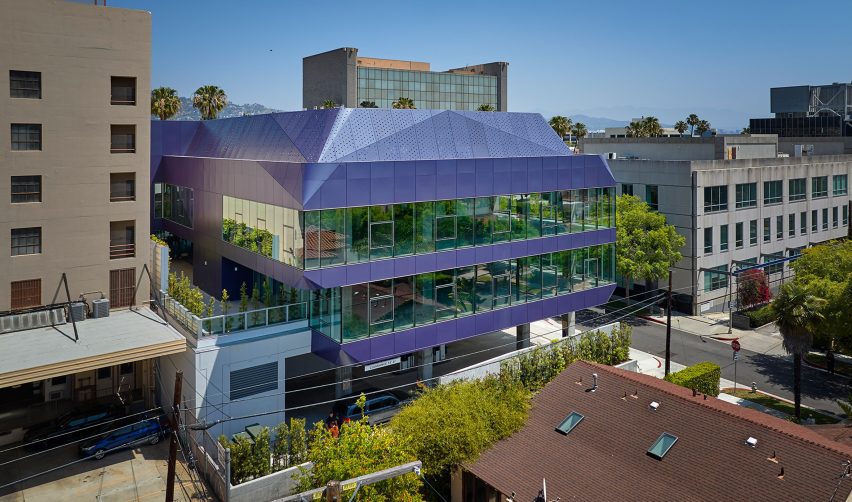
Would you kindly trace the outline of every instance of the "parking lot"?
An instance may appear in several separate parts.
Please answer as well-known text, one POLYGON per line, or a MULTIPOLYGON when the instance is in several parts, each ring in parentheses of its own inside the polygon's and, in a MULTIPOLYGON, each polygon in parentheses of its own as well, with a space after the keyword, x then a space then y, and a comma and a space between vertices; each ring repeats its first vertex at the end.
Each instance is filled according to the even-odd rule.
MULTIPOLYGON (((162 501, 165 496, 169 442, 163 440, 158 444, 115 452, 99 460, 86 459, 35 478, 0 490, 0 502, 23 501, 117 501, 162 501)), ((0 466, 0 486, 80 459, 75 446, 67 446, 6 465, 0 466)), ((191 476, 184 463, 179 460, 176 473, 175 500, 185 501, 214 500, 207 494, 196 473, 191 476)), ((19 449, 0 454, 0 463, 29 454, 19 449)), ((182 461, 180 452, 177 457, 182 461)))

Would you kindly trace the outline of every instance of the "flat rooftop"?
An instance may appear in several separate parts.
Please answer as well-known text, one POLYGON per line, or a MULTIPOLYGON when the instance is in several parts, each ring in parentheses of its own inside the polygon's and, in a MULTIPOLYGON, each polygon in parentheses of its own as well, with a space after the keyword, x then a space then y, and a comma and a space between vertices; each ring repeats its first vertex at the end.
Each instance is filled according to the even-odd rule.
POLYGON ((111 311, 109 318, 89 319, 76 323, 79 339, 75 341, 73 325, 69 322, 63 325, 0 334, 0 388, 136 361, 182 352, 186 349, 186 339, 148 308, 111 311))

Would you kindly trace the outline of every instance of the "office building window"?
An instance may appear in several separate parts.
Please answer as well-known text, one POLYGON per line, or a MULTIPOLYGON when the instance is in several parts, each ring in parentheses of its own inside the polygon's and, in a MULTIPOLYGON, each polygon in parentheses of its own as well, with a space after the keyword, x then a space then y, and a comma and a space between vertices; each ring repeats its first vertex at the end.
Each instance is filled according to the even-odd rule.
POLYGON ((790 179, 789 182, 789 193, 788 197, 790 202, 806 199, 806 178, 790 179))
POLYGON ((41 99, 41 72, 24 71, 10 70, 10 97, 15 98, 20 98, 41 99))
POLYGON ((622 195, 634 195, 633 184, 623 183, 622 184, 622 195))
POLYGON ((848 192, 848 185, 847 187, 848 179, 848 175, 833 175, 833 196, 846 195, 848 192))
POLYGON ((135 153, 135 132, 136 128, 135 125, 121 125, 111 124, 111 136, 110 153, 135 153))
POLYGON ((795 237, 795 231, 796 233, 795 224, 795 213, 788 215, 788 236, 791 237, 795 237))
POLYGON ((713 227, 706 227, 704 230, 704 254, 711 254, 713 251, 713 227))
POLYGON ((736 194, 736 208, 742 208, 755 207, 757 198, 756 183, 746 183, 744 184, 737 184, 735 188, 736 194))
POLYGON ((812 210, 811 213, 811 232, 815 234, 818 230, 818 210, 812 210))
POLYGON ((841 216, 842 224, 843 226, 847 226, 849 222, 849 218, 848 205, 844 204, 841 208, 841 216))
POLYGON ((781 179, 776 181, 768 181, 764 182, 764 192, 763 196, 765 205, 781 203, 783 200, 783 185, 781 179))
MULTIPOLYGON (((769 263, 784 258, 784 251, 776 253, 764 254, 762 258, 764 264, 769 263)), ((774 264, 766 266, 764 269, 767 274, 774 274, 781 273, 784 268, 784 262, 780 263, 774 264)))
POLYGON ((750 238, 750 245, 756 245, 758 240, 757 220, 750 220, 749 224, 750 238))
POLYGON ((11 176, 11 203, 21 203, 42 202, 41 175, 35 176, 11 176))
POLYGON ((729 225, 725 224, 720 226, 720 251, 728 251, 728 241, 729 237, 728 232, 728 226, 729 225))
POLYGON ((42 148, 42 124, 11 124, 11 149, 14 151, 40 151, 42 148))
POLYGON ((828 193, 828 176, 822 176, 820 177, 815 177, 811 178, 812 184, 812 189, 811 198, 817 198, 826 197, 828 193))
POLYGON ((837 208, 836 206, 832 208, 832 227, 836 229, 839 225, 839 215, 838 206, 837 208))
POLYGON ((744 236, 743 223, 738 221, 735 226, 735 247, 739 249, 743 247, 744 243, 744 236))
POLYGON ((779 240, 783 239, 783 215, 778 215, 780 216, 776 216, 776 239, 779 240))
POLYGON ((11 229, 11 256, 35 254, 41 253, 41 227, 30 227, 28 228, 23 228, 11 229))
POLYGON ((771 218, 763 218, 763 242, 771 242, 771 218))
POLYGON ((803 235, 807 233, 807 213, 808 212, 804 211, 800 213, 800 235, 803 235))
POLYGON ((727 265, 720 265, 704 271, 704 291, 707 292, 720 289, 727 288, 728 280, 727 269, 727 265))
POLYGON ((822 230, 826 230, 829 228, 828 209, 829 208, 823 208, 822 211, 822 230))
POLYGON ((136 105, 136 77, 121 77, 111 76, 111 99, 110 103, 113 105, 136 105))
POLYGON ((728 209, 728 189, 727 185, 720 186, 704 187, 704 209, 705 213, 721 211, 724 211, 728 209))
POLYGON ((19 309, 41 305, 41 279, 31 279, 11 282, 11 309, 19 309))
POLYGON ((659 199, 658 194, 658 185, 646 185, 646 201, 652 210, 658 210, 659 199))

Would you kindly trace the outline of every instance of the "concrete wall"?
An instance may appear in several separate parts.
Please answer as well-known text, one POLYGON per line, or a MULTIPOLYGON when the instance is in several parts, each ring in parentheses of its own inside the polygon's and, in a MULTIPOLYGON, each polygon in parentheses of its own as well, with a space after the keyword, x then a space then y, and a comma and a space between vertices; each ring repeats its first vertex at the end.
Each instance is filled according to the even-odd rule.
POLYGON ((315 107, 320 107, 325 100, 332 99, 338 106, 357 107, 357 71, 356 67, 357 55, 357 48, 342 48, 303 58, 303 108, 311 109, 315 107))
POLYGON ((256 479, 231 487, 228 502, 251 502, 276 500, 297 493, 298 489, 298 477, 303 471, 310 472, 314 463, 308 462, 256 479))
POLYGON ((581 142, 581 149, 584 154, 605 154, 611 152, 616 152, 619 158, 634 158, 652 160, 711 160, 716 158, 716 150, 713 138, 584 138, 581 142))
MULTIPOLYGON (((150 124, 149 120, 151 13, 56 0, 33 0, 25 2, 5 2, 0 24, 0 174, 0 311, 10 309, 10 281, 41 279, 41 303, 51 302, 62 273, 67 272, 72 299, 84 292, 101 290, 109 294, 109 273, 111 269, 135 268, 137 278, 149 256, 149 186, 150 124), (135 221, 136 257, 109 260, 109 237, 110 221, 135 221), (42 203, 10 204, 11 175, 42 175, 42 203), (42 123, 42 151, 10 151, 10 123, 42 123), (41 71, 42 99, 10 98, 9 70, 41 71), (42 227, 42 254, 10 257, 11 228, 42 227), (134 124, 136 128, 136 153, 110 154, 110 124, 134 124), (110 105, 111 76, 136 77, 136 106, 110 105), (136 201, 110 202, 110 173, 135 173, 136 201)), ((142 286, 136 303, 148 298, 148 286, 142 286)))
POLYGON ((813 156, 852 154, 852 137, 783 137, 779 139, 779 152, 788 154, 792 157, 795 153, 795 145, 813 145, 813 156))

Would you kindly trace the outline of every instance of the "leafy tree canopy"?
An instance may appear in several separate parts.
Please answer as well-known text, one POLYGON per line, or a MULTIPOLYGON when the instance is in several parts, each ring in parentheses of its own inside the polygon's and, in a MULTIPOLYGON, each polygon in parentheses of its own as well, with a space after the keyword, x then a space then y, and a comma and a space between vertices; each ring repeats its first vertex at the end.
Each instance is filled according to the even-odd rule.
POLYGON ((617 198, 616 207, 616 260, 618 273, 626 277, 648 280, 657 280, 667 277, 669 268, 673 266, 683 257, 680 250, 685 245, 685 238, 677 233, 673 225, 666 224, 665 216, 651 210, 648 204, 631 195, 622 195, 617 198))

